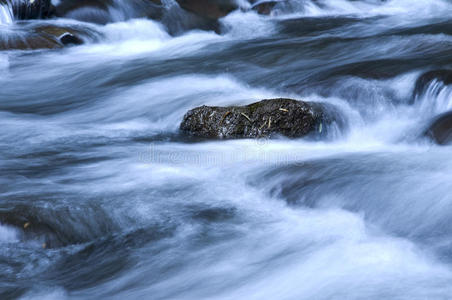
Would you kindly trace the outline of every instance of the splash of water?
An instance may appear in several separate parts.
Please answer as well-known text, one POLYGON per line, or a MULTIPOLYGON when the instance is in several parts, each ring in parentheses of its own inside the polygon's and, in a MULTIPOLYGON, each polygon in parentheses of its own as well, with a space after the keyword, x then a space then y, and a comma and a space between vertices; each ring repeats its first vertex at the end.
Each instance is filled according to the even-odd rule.
POLYGON ((12 23, 14 18, 13 14, 12 7, 9 2, 5 3, 0 2, 0 25, 10 24, 12 23))

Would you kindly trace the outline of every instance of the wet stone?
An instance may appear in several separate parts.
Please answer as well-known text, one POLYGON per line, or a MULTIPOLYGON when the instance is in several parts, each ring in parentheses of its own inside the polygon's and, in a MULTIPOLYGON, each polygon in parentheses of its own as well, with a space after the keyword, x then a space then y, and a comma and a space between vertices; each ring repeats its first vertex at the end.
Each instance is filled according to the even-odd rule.
POLYGON ((184 117, 180 127, 181 131, 189 135, 206 138, 218 138, 222 139, 239 138, 258 138, 269 137, 280 135, 291 138, 303 137, 310 135, 321 135, 325 133, 326 126, 330 124, 334 121, 334 116, 328 113, 325 105, 318 103, 305 102, 296 100, 279 98, 280 99, 269 99, 243 106, 217 107, 207 106, 203 106, 190 110, 184 117))

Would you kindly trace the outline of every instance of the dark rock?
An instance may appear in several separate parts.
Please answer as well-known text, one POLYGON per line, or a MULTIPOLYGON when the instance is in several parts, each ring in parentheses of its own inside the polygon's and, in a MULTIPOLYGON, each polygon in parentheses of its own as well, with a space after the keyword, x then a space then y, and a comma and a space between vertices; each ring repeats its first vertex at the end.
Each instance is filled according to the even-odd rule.
POLYGON ((74 29, 68 27, 52 26, 42 26, 35 29, 38 33, 44 34, 48 35, 49 38, 54 39, 56 38, 62 45, 78 45, 83 44, 83 40, 79 37, 80 33, 80 32, 74 29))
POLYGON ((20 35, 16 35, 10 36, 6 39, 0 39, 0 50, 23 50, 46 49, 55 49, 63 47, 57 40, 58 39, 48 38, 50 37, 37 34, 28 34, 24 36, 20 35))
POLYGON ((189 30, 196 29, 213 31, 218 32, 220 27, 218 20, 219 19, 238 7, 233 0, 177 0, 178 5, 164 5, 161 0, 131 0, 125 1, 123 5, 119 5, 111 0, 81 0, 77 1, 69 0, 62 0, 60 4, 56 7, 56 16, 73 19, 80 21, 104 25, 111 22, 122 21, 132 18, 147 18, 159 21, 167 28, 169 33, 173 35, 179 35, 189 30), (116 12, 112 15, 112 8, 116 12))
POLYGON ((88 32, 83 32, 83 31, 65 26, 45 25, 46 26, 28 27, 20 28, 19 32, 12 31, 4 38, 0 39, 0 50, 24 50, 47 49, 58 49, 70 44, 77 45, 84 43, 80 36, 83 35, 89 35, 88 32))
POLYGON ((173 5, 165 8, 165 10, 162 15, 161 21, 165 26, 171 35, 178 35, 182 34, 188 30, 198 29, 201 30, 213 31, 220 34, 220 24, 218 19, 225 16, 238 7, 234 1, 230 0, 177 0, 178 5, 173 5))
POLYGON ((252 9, 258 13, 264 15, 269 15, 271 14, 273 9, 278 2, 279 1, 263 1, 265 2, 260 1, 258 2, 252 6, 252 9))
POLYGON ((46 18, 52 15, 54 8, 51 4, 51 0, 36 0, 32 1, 28 0, 0 0, 0 4, 7 4, 11 5, 14 17, 21 20, 32 19, 46 18))
POLYGON ((56 8, 56 14, 58 17, 62 17, 79 20, 80 21, 104 25, 111 22, 120 21, 124 21, 131 18, 143 18, 145 17, 158 20, 161 19, 164 8, 160 0, 129 0, 123 3, 125 4, 120 6, 110 0, 80 0, 76 1, 70 0, 63 0, 56 8), (111 8, 113 8, 121 13, 115 16, 111 14, 111 8))
POLYGON ((9 203, 0 203, 0 224, 14 227, 19 233, 19 239, 23 241, 29 241, 40 242, 44 248, 57 248, 75 244, 85 243, 106 235, 114 225, 109 220, 107 216, 102 212, 85 207, 79 207, 83 212, 73 212, 69 208, 59 206, 53 207, 29 204, 9 203), (98 219, 103 221, 101 223, 97 222, 98 219))
POLYGON ((184 117, 180 127, 181 131, 190 135, 205 138, 255 138, 270 137, 276 135, 281 135, 292 138, 303 137, 309 135, 325 135, 327 130, 327 126, 337 119, 325 104, 313 103, 280 98, 282 99, 276 99, 264 100, 246 106, 216 107, 203 106, 190 110, 184 117))
POLYGON ((171 35, 176 36, 182 34, 188 30, 198 29, 201 30, 212 31, 220 33, 220 25, 218 21, 219 20, 202 17, 192 13, 184 10, 177 6, 173 6, 166 11, 165 12, 161 20, 162 24, 166 27, 167 30, 171 35))
POLYGON ((112 5, 111 0, 81 0, 77 1, 63 0, 56 8, 56 16, 61 17, 73 19, 85 22, 93 23, 98 24, 106 24, 110 21, 110 17, 108 11, 108 7, 112 5))
POLYGON ((58 235, 53 224, 45 222, 38 217, 29 213, 29 208, 22 207, 23 211, 16 208, 7 210, 0 210, 0 222, 1 224, 10 226, 15 228, 21 232, 21 239, 26 241, 29 240, 41 241, 44 248, 55 248, 63 245, 61 239, 58 235))
MULTIPOLYGON (((421 75, 416 82, 414 91, 413 98, 414 99, 419 96, 425 94, 433 82, 441 83, 443 86, 452 84, 452 70, 442 69, 440 70, 435 70, 427 72, 421 75)), ((436 93, 438 93, 442 89, 437 89, 436 93)))
POLYGON ((59 37, 60 42, 65 45, 79 45, 83 44, 83 41, 78 37, 70 33, 67 32, 65 33, 59 37))
POLYGON ((238 7, 235 1, 229 0, 176 0, 180 7, 198 16, 207 18, 212 19, 218 19, 225 16, 234 10, 236 10, 238 7))
POLYGON ((57 6, 56 7, 56 15, 60 17, 62 17, 66 15, 70 12, 84 7, 92 7, 107 10, 110 5, 112 4, 111 0, 82 0, 74 1, 68 0, 64 0, 57 6))
POLYGON ((431 123, 426 132, 426 136, 427 136, 435 142, 440 145, 444 145, 452 143, 452 112, 448 112, 443 114, 438 117, 431 123))

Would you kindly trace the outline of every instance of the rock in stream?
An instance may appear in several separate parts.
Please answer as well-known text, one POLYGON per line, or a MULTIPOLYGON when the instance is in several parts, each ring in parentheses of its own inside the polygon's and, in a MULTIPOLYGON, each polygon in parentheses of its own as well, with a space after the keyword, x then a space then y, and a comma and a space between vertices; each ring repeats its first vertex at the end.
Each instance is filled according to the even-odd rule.
POLYGON ((270 99, 264 100, 244 106, 216 107, 208 106, 203 106, 195 108, 186 113, 180 126, 180 130, 185 133, 196 137, 228 139, 235 138, 260 138, 280 135, 291 138, 303 137, 308 135, 317 136, 323 136, 327 133, 328 126, 334 122, 342 123, 329 104, 325 104, 299 101, 290 99, 278 98, 280 99, 270 99))

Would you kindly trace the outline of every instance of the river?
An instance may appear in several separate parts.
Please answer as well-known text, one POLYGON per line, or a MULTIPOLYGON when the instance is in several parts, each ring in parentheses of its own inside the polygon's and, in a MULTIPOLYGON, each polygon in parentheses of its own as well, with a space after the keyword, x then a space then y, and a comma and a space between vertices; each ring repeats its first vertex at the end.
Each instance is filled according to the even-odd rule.
MULTIPOLYGON (((28 26, 53 22, 77 26, 81 24, 100 34, 83 45, 56 50, 0 51, 0 218, 24 221, 23 227, 0 224, 0 294, 2 299, 326 299, 452 299, 452 215, 451 146, 438 146, 421 137, 432 118, 452 108, 452 87, 442 86, 439 93, 432 92, 433 86, 421 95, 413 96, 416 80, 423 72, 452 66, 452 2, 444 0, 347 1, 343 0, 294 1, 270 17, 238 10, 221 19, 221 32, 193 30, 172 36, 161 22, 129 17, 120 8, 110 12, 114 21, 102 26, 68 19, 22 21, 28 26), (278 96, 332 104, 348 123, 325 140, 283 139, 196 141, 179 134, 179 125, 185 113, 196 106, 245 104, 278 96)), ((4 33, 19 26, 5 7, 0 10, 0 28, 4 33)))

